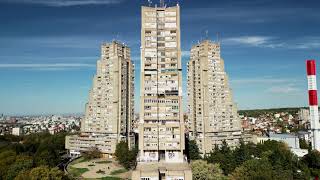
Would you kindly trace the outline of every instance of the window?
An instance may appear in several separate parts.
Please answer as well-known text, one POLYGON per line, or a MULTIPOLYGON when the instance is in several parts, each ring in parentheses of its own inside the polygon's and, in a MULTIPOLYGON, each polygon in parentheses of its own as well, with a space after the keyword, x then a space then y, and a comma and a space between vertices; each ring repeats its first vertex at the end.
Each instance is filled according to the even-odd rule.
POLYGON ((178 106, 172 106, 172 109, 178 109, 178 106))

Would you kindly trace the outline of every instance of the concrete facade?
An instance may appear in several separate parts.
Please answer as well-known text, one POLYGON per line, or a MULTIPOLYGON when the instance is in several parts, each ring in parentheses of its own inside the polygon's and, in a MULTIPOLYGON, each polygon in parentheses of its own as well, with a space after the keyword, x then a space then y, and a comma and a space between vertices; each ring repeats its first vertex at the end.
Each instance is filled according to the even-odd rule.
POLYGON ((298 112, 299 125, 300 124, 302 125, 308 122, 310 122, 310 118, 309 109, 307 109, 301 108, 298 112))
POLYGON ((172 7, 163 6, 157 7, 142 7, 141 15, 142 17, 141 40, 141 68, 140 109, 139 132, 139 147, 138 164, 136 169, 133 173, 133 179, 150 180, 187 180, 192 179, 191 170, 187 162, 184 154, 185 146, 185 131, 183 118, 182 95, 182 78, 180 36, 180 9, 179 5, 172 7))
POLYGON ((89 101, 86 105, 85 116, 81 122, 81 135, 70 136, 66 138, 66 148, 72 152, 85 151, 94 147, 98 148, 102 153, 109 154, 113 154, 115 151, 115 146, 119 141, 124 140, 129 142, 129 146, 133 146, 134 140, 133 131, 131 125, 134 119, 134 66, 131 61, 130 52, 130 48, 119 42, 114 41, 110 43, 106 43, 101 46, 101 58, 97 63, 97 73, 93 79, 93 85, 89 95, 89 101))
POLYGON ((190 60, 187 65, 188 67, 188 80, 187 84, 188 94, 188 110, 189 114, 188 119, 190 137, 196 140, 200 151, 203 155, 210 152, 217 145, 219 146, 225 140, 229 146, 236 146, 241 138, 241 124, 239 116, 238 116, 236 104, 233 102, 231 89, 229 88, 228 77, 224 69, 224 62, 220 55, 220 43, 215 43, 209 40, 206 40, 193 46, 190 55, 190 60))
POLYGON ((276 134, 272 133, 268 135, 270 136, 255 137, 255 141, 254 142, 255 144, 259 143, 263 143, 270 140, 271 141, 276 141, 285 143, 291 151, 292 152, 299 157, 302 157, 308 153, 308 150, 306 149, 300 149, 299 137, 295 135, 289 134, 276 134))
POLYGON ((17 127, 13 128, 12 129, 12 135, 16 136, 20 136, 23 135, 23 128, 17 127))
POLYGON ((288 145, 289 148, 298 149, 300 148, 299 140, 298 136, 293 135, 289 134, 276 134, 272 133, 268 135, 270 136, 265 136, 257 137, 257 143, 262 143, 269 140, 273 140, 275 141, 282 142, 288 145))

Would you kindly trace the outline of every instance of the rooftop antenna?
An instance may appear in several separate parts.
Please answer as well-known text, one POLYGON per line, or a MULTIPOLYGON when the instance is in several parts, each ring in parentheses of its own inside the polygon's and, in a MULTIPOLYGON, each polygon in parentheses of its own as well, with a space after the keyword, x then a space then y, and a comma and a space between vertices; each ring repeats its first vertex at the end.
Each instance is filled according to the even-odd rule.
POLYGON ((216 35, 217 41, 217 43, 220 43, 220 36, 218 31, 216 35))
POLYGON ((164 0, 160 0, 160 7, 165 7, 165 3, 164 0))
POLYGON ((205 37, 207 41, 209 38, 208 36, 209 32, 207 29, 205 32, 206 33, 206 37, 205 37))
POLYGON ((116 41, 119 41, 119 36, 120 36, 118 32, 116 35, 116 41))

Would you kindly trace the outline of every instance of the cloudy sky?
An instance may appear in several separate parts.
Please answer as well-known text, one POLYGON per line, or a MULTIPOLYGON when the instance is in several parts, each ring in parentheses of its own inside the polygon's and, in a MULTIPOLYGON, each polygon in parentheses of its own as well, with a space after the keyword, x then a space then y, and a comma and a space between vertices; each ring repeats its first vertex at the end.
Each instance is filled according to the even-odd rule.
MULTIPOLYGON (((9 114, 31 114, 82 113, 92 84, 92 78, 95 73, 95 65, 100 53, 100 44, 115 39, 125 42, 131 47, 133 60, 136 65, 136 106, 139 100, 140 42, 140 5, 147 5, 147 0, 0 0, 0 113, 9 114)), ((183 56, 182 61, 183 67, 184 93, 186 88, 186 66, 191 46, 206 37, 206 30, 210 39, 216 40, 218 34, 222 44, 222 54, 233 91, 234 98, 240 109, 306 106, 307 102, 306 90, 305 59, 320 59, 320 1, 316 0, 299 1, 295 0, 218 0, 179 0, 181 8, 181 23, 183 56)), ((167 0, 167 4, 175 4, 177 0, 167 0)))

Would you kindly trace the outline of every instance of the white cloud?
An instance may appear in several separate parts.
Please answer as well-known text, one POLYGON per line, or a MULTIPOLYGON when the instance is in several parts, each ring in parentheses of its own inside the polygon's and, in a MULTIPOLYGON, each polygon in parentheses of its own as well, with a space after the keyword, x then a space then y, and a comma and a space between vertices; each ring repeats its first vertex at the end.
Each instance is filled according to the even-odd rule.
POLYGON ((320 48, 320 37, 304 37, 293 39, 289 39, 283 40, 279 38, 275 37, 265 36, 241 36, 237 37, 231 37, 223 39, 222 43, 226 45, 235 45, 240 46, 242 45, 255 47, 270 48, 278 48, 297 49, 311 49, 320 48))
POLYGON ((287 85, 289 86, 279 86, 269 87, 271 88, 267 89, 267 92, 276 93, 281 93, 285 94, 290 93, 298 92, 301 90, 297 88, 292 85, 287 85))
POLYGON ((263 47, 274 48, 283 47, 284 45, 283 43, 275 42, 275 38, 274 37, 264 36, 239 36, 241 37, 236 37, 226 38, 222 40, 223 44, 230 45, 245 45, 259 47, 263 47))
POLYGON ((95 67, 95 65, 93 64, 72 63, 68 64, 69 63, 54 63, 52 64, 0 64, 0 68, 20 68, 29 69, 46 70, 64 70, 72 68, 82 68, 95 67))
MULTIPOLYGON (((7 49, 8 48, 12 48, 17 46, 18 45, 30 47, 51 48, 61 48, 84 49, 96 49, 94 50, 100 49, 101 44, 106 43, 108 43, 114 40, 112 37, 106 37, 108 38, 97 36, 88 36, 84 35, 82 36, 76 35, 78 36, 45 36, 25 37, 23 41, 22 42, 20 37, 5 37, 1 38, 1 43, 0 45, 5 45, 7 49)), ((119 39, 118 41, 123 43, 128 44, 129 47, 133 46, 133 42, 136 40, 130 37, 126 39, 121 41, 119 39)))
POLYGON ((284 79, 278 78, 266 77, 263 77, 259 78, 249 78, 235 79, 230 81, 234 84, 265 84, 284 83, 294 82, 297 80, 293 79, 284 79))
POLYGON ((123 2, 125 0, 6 0, 6 2, 13 3, 18 3, 35 4, 39 4, 49 6, 60 7, 67 6, 71 6, 88 5, 107 4, 115 4, 123 2))
POLYGON ((286 78, 266 77, 259 77, 257 78, 247 78, 231 80, 231 84, 242 86, 252 85, 253 84, 262 87, 264 87, 266 93, 280 93, 282 94, 287 93, 293 93, 302 91, 298 88, 300 85, 301 81, 296 79, 290 78, 286 78))
POLYGON ((239 5, 239 2, 243 1, 230 1, 227 6, 218 5, 215 7, 200 8, 196 8, 184 9, 185 17, 190 21, 197 20, 201 19, 206 20, 226 22, 247 23, 261 23, 280 22, 287 21, 293 22, 297 21, 297 18, 301 19, 317 19, 320 17, 318 12, 314 11, 309 7, 291 7, 283 8, 285 7, 274 8, 270 9, 260 5, 253 8, 248 5, 252 5, 251 0, 250 3, 245 5, 239 5), (297 13, 299 16, 297 17, 297 13))
POLYGON ((38 36, 34 37, 25 37, 23 42, 20 38, 12 37, 5 37, 1 39, 1 43, 6 44, 8 44, 7 47, 12 47, 18 45, 38 47, 53 48, 65 48, 86 49, 97 49, 103 42, 98 38, 100 37, 74 36, 48 36, 40 37, 42 36, 38 36))
POLYGON ((0 59, 6 59, 11 60, 15 59, 32 60, 42 60, 43 63, 43 60, 48 60, 53 61, 51 60, 58 61, 63 61, 65 62, 66 60, 71 61, 80 61, 78 60, 85 61, 89 61, 96 60, 100 57, 96 56, 58 56, 54 57, 42 56, 38 56, 22 55, 18 55, 12 54, 14 55, 0 55, 0 59))
POLYGON ((305 37, 303 38, 302 38, 298 40, 288 43, 288 47, 294 49, 311 49, 320 48, 320 37, 305 37))
POLYGON ((238 37, 228 38, 223 40, 224 43, 237 44, 246 44, 254 46, 258 46, 264 44, 266 44, 271 38, 272 37, 256 36, 241 36, 243 37, 238 37))

